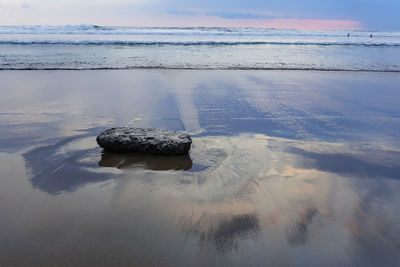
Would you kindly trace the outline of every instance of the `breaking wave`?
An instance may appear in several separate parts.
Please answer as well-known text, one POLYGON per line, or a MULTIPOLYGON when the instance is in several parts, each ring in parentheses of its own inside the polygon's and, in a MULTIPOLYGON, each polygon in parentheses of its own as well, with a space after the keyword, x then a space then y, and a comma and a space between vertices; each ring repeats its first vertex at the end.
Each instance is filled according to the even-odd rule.
POLYGON ((291 45, 306 46, 310 45, 323 46, 352 46, 393 47, 399 47, 400 43, 394 43, 373 42, 375 43, 367 42, 320 42, 316 41, 312 42, 286 41, 288 42, 262 41, 171 41, 146 41, 102 40, 0 40, 0 44, 33 45, 116 45, 139 46, 155 46, 159 45, 182 46, 194 46, 198 45, 207 46, 220 46, 227 45, 225 46, 244 45, 291 45))
POLYGON ((174 27, 116 27, 92 25, 67 25, 63 26, 0 26, 0 70, 44 70, 55 69, 59 70, 129 69, 147 68, 170 69, 235 69, 258 70, 310 70, 333 71, 382 71, 399 72, 400 32, 336 31, 308 31, 283 29, 195 27, 178 28, 174 27))

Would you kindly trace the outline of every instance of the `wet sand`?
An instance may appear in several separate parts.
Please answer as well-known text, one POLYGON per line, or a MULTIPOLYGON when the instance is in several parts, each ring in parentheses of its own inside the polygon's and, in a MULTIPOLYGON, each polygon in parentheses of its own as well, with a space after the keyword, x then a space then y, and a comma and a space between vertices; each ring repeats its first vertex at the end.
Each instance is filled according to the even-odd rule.
POLYGON ((400 258, 400 108, 398 104, 400 75, 391 73, 284 71, 240 71, 122 70, 116 71, 1 71, 0 79, 0 266, 320 266, 398 266, 400 258), (97 146, 95 136, 109 126, 155 127, 189 131, 194 139, 190 156, 172 157, 106 153, 97 146))

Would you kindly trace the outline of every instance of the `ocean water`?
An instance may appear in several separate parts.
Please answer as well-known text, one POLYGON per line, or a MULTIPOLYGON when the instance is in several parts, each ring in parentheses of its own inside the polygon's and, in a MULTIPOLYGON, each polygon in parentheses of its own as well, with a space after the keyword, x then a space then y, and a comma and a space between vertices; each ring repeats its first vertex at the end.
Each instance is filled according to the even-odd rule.
POLYGON ((189 69, 271 69, 377 71, 400 72, 400 32, 338 31, 309 31, 247 28, 166 28, 115 27, 88 25, 75 26, 67 25, 65 26, 0 26, 0 69, 123 69, 146 68, 189 69))

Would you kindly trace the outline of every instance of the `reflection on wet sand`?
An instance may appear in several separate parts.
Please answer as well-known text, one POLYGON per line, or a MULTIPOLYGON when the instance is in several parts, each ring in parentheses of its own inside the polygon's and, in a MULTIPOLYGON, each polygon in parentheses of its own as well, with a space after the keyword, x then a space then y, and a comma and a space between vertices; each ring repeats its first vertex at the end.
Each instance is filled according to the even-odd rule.
POLYGON ((177 156, 171 156, 128 153, 118 154, 119 153, 101 152, 95 141, 95 137, 90 135, 80 135, 82 136, 70 137, 62 140, 53 145, 40 147, 29 151, 24 154, 26 165, 32 175, 31 182, 34 187, 51 194, 59 194, 63 192, 72 192, 87 184, 105 181, 114 178, 117 173, 109 172, 97 172, 90 171, 96 167, 96 160, 99 167, 114 167, 118 169, 141 168, 149 170, 191 170, 193 163, 189 155, 177 156))
POLYGON ((260 228, 258 219, 255 215, 251 214, 245 214, 243 215, 233 216, 226 220, 221 221, 217 226, 212 232, 212 238, 218 251, 225 252, 235 250, 237 250, 239 246, 243 241, 250 237, 255 237, 260 228))
MULTIPOLYGON (((153 71, 149 72, 101 72, 53 73, 38 81, 27 102, 37 101, 38 106, 22 105, 18 114, 40 114, 42 127, 33 129, 27 121, 39 120, 34 116, 7 116, 0 119, 4 137, 0 138, 0 146, 16 153, 0 153, 0 266, 7 266, 206 266, 396 266, 400 259, 400 154, 398 145, 398 102, 387 107, 388 100, 371 89, 364 94, 365 88, 344 74, 302 73, 295 77, 283 72, 246 72, 242 73, 153 71), (97 126, 99 116, 113 118, 112 124, 175 129, 189 128, 194 139, 190 157, 166 159, 155 156, 102 153, 94 138, 103 128, 76 131, 70 129, 88 129, 88 125, 97 126), (21 146, 34 140, 32 149, 20 151, 4 140, 14 139, 14 131, 21 146), (52 95, 41 90, 43 80, 54 82, 48 88, 69 84, 52 95), (345 77, 350 85, 342 84, 344 89, 328 87, 345 77), (58 101, 48 109, 42 102, 46 98, 50 103, 54 97, 58 101), (56 118, 44 112, 56 112, 58 106, 63 107, 56 118)), ((380 74, 365 75, 351 74, 376 85, 384 82, 380 74)), ((398 76, 387 75, 389 93, 397 92, 398 76)), ((0 108, 13 109, 15 101, 5 101, 2 97, 0 108)), ((12 99, 20 100, 26 90, 22 87, 12 99)))
POLYGON ((143 168, 151 170, 190 170, 193 164, 191 159, 189 155, 170 156, 162 155, 155 155, 139 153, 122 153, 102 152, 101 159, 98 163, 100 167, 115 167, 119 169, 134 168, 143 168))
POLYGON ((258 217, 254 214, 242 214, 240 215, 226 215, 219 219, 218 218, 216 223, 205 228, 204 231, 196 228, 196 224, 191 227, 193 228, 186 229, 187 232, 195 234, 199 236, 201 242, 211 242, 217 251, 223 254, 237 252, 242 244, 249 239, 253 239, 254 240, 261 229, 258 217))
MULTIPOLYGON (((258 244, 259 248, 269 247, 269 252, 255 252, 248 264, 261 265, 267 256, 271 263, 285 263, 286 259, 273 251, 307 248, 311 248, 319 253, 306 254, 295 261, 305 264, 309 263, 308 259, 319 257, 320 262, 328 262, 333 259, 330 250, 343 258, 348 255, 344 247, 359 254, 357 261, 365 263, 362 256, 376 245, 365 245, 372 240, 378 242, 377 235, 384 235, 381 245, 400 230, 390 220, 399 220, 398 216, 383 216, 376 222, 377 210, 373 207, 376 203, 365 199, 360 213, 360 200, 348 182, 379 183, 386 197, 397 203, 397 197, 393 194, 400 185, 395 184, 391 190, 387 181, 397 182, 394 178, 398 173, 398 153, 382 147, 379 152, 387 161, 374 164, 368 155, 370 150, 349 154, 349 146, 341 144, 293 140, 259 135, 244 134, 232 137, 215 136, 193 137, 193 146, 190 156, 173 158, 169 160, 148 155, 134 154, 116 154, 104 153, 96 145, 94 136, 90 134, 62 140, 56 144, 34 149, 24 154, 26 165, 32 174, 31 181, 34 187, 52 194, 62 194, 68 201, 59 203, 62 207, 75 199, 82 205, 79 200, 99 184, 103 186, 102 193, 94 195, 91 204, 104 198, 111 199, 112 216, 125 231, 116 237, 118 241, 112 251, 121 249, 120 245, 141 252, 140 256, 148 263, 155 259, 160 260, 166 255, 154 256, 154 249, 162 251, 183 250, 182 244, 202 244, 191 249, 207 249, 209 254, 192 258, 200 262, 211 257, 232 257, 249 254, 249 244, 258 244), (346 155, 347 162, 368 162, 368 172, 346 171, 345 175, 333 167, 323 167, 341 163, 342 155, 346 155), (162 232, 157 248, 150 248, 154 238, 154 231, 162 232), (136 236, 134 244, 127 245, 128 240, 123 236, 128 234, 136 236), (187 170, 192 166, 195 171, 159 171, 164 170, 187 170), (383 166, 395 171, 395 173, 382 171, 383 166), (380 181, 376 181, 376 171, 381 174, 380 181), (321 243, 328 251, 321 251, 321 243), (362 239, 362 247, 356 244, 362 239), (170 244, 169 249, 161 244, 170 244), (325 240, 336 240, 330 244, 325 240), (372 222, 366 225, 360 221, 372 222), (167 235, 172 231, 178 231, 173 234, 167 235)), ((106 231, 109 220, 104 220, 103 216, 111 211, 105 205, 82 207, 98 210, 94 215, 100 233, 106 231)), ((398 242, 395 238, 392 245, 386 244, 386 250, 375 252, 377 256, 394 257, 398 242)), ((85 237, 98 243, 105 241, 94 232, 85 237)), ((90 250, 90 246, 81 240, 80 245, 82 251, 90 250)), ((393 210, 394 204, 385 203, 386 209, 393 210)), ((69 250, 72 244, 66 242, 63 248, 69 250)), ((96 255, 104 252, 98 246, 99 252, 90 252, 96 255)), ((191 263, 181 258, 182 265, 191 263)), ((126 253, 122 255, 133 261, 126 253)))
POLYGON ((289 149, 291 153, 301 155, 303 159, 302 166, 309 168, 315 168, 319 170, 324 171, 345 175, 348 175, 362 177, 377 177, 375 178, 384 177, 394 179, 400 179, 400 165, 394 163, 387 166, 387 162, 389 159, 393 159, 399 163, 400 161, 400 152, 388 151, 383 155, 386 159, 386 162, 371 162, 359 157, 346 153, 330 153, 309 151, 294 147, 289 149))
MULTIPOLYGON (((108 190, 102 192, 101 198, 111 194, 112 203, 118 203, 115 219, 127 227, 135 220, 136 225, 147 225, 150 220, 152 227, 143 226, 149 234, 140 237, 138 243, 153 243, 153 228, 165 232, 175 229, 178 233, 165 237, 163 242, 175 244, 175 249, 183 249, 177 243, 198 243, 222 257, 247 253, 249 244, 268 245, 272 252, 281 249, 314 248, 319 254, 306 255, 296 261, 306 263, 309 258, 320 257, 321 261, 331 261, 331 255, 322 253, 319 248, 321 241, 325 248, 344 257, 348 254, 340 249, 344 246, 361 255, 374 249, 376 257, 393 257, 398 249, 398 240, 391 237, 400 231, 391 221, 399 220, 398 216, 381 216, 377 222, 378 211, 372 198, 382 199, 381 194, 397 203, 394 193, 400 185, 394 183, 400 175, 398 153, 392 149, 374 146, 374 151, 379 151, 384 161, 374 162, 366 146, 351 154, 352 148, 343 144, 292 140, 261 135, 244 134, 232 137, 216 136, 205 136, 193 137, 193 146, 190 156, 165 158, 157 156, 138 154, 116 154, 101 151, 97 146, 93 135, 89 134, 65 139, 55 144, 34 149, 24 154, 26 165, 32 175, 31 182, 34 187, 53 195, 63 194, 67 199, 84 196, 86 191, 106 181, 112 181, 108 190), (360 201, 348 181, 378 184, 381 190, 360 201), (383 238, 381 245, 389 240, 393 245, 386 244, 386 250, 377 252, 372 244, 365 246, 372 240, 376 241, 381 234, 383 238), (186 171, 163 171, 159 170, 190 170, 186 171), (356 245, 361 239, 363 246, 356 245), (185 234, 182 242, 180 233, 185 234), (390 180, 394 188, 389 188, 390 180), (327 244, 332 238, 335 242, 327 244), (279 243, 283 239, 287 244, 279 243)), ((256 254, 251 263, 260 265, 266 255, 256 254)), ((273 263, 283 263, 284 259, 272 254, 267 254, 273 263)), ((147 247, 150 252, 140 255, 148 260, 152 258, 154 251, 147 247)), ((96 220, 102 221, 103 207, 98 207, 100 211, 96 220)), ((394 204, 384 203, 387 209, 392 210, 394 204)), ((126 230, 135 235, 141 230, 126 230)), ((93 240, 100 238, 95 234, 88 237, 93 240)), ((105 227, 109 223, 105 222, 98 227, 105 227)), ((161 244, 158 249, 166 250, 161 244)), ((132 249, 139 249, 133 243, 132 249)), ((377 187, 369 184, 367 188, 377 187)))
POLYGON ((318 209, 308 208, 305 213, 298 218, 295 223, 292 230, 289 232, 288 239, 289 244, 290 244, 294 246, 298 246, 305 245, 309 237, 308 236, 308 228, 310 224, 311 224, 314 217, 318 214, 318 209))
POLYGON ((96 166, 92 163, 87 163, 83 160, 89 156, 96 157, 100 151, 97 147, 95 143, 94 137, 85 135, 80 136, 70 137, 62 140, 52 145, 35 148, 23 154, 28 171, 32 176, 30 180, 33 186, 45 192, 55 195, 64 192, 72 192, 89 183, 101 182, 112 178, 109 173, 98 173, 88 172, 85 168, 96 166))

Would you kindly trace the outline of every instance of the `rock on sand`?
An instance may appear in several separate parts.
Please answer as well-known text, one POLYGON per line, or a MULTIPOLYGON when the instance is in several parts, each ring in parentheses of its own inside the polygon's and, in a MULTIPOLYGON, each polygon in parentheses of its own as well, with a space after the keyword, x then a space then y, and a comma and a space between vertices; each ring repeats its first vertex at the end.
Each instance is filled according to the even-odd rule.
POLYGON ((162 129, 146 128, 136 128, 121 127, 117 128, 112 128, 105 131, 96 138, 98 144, 107 151, 116 152, 139 152, 156 154, 179 155, 186 154, 189 152, 192 142, 190 136, 186 133, 162 129))

